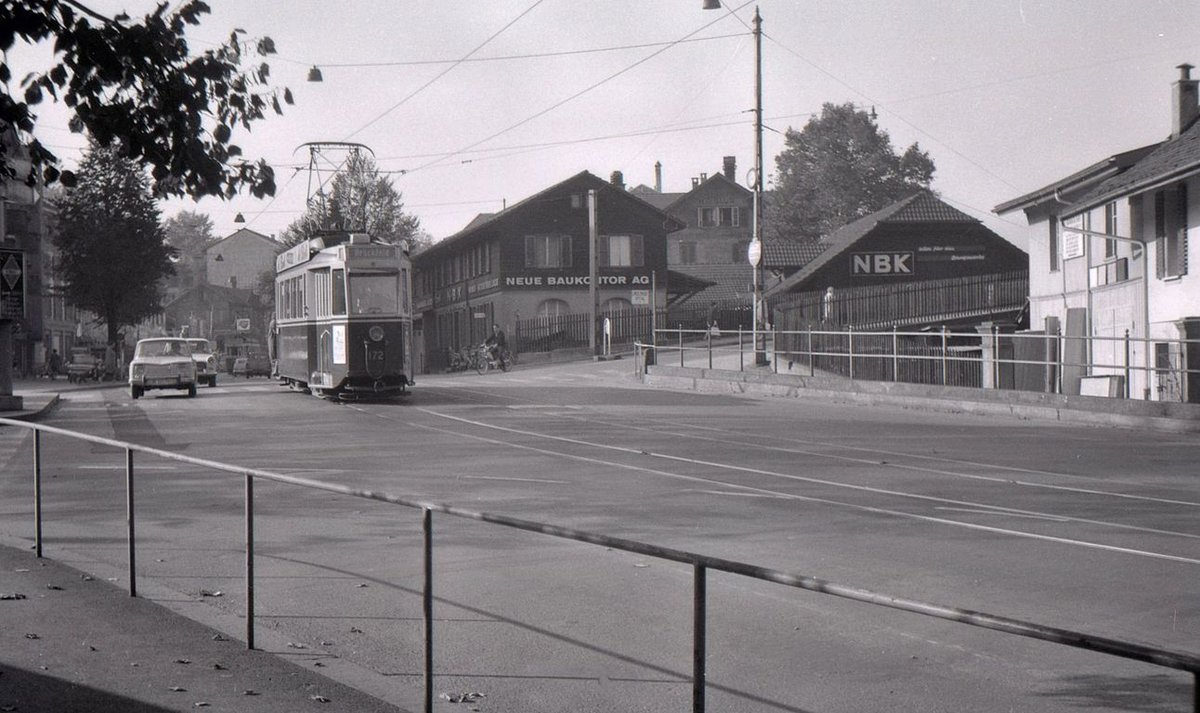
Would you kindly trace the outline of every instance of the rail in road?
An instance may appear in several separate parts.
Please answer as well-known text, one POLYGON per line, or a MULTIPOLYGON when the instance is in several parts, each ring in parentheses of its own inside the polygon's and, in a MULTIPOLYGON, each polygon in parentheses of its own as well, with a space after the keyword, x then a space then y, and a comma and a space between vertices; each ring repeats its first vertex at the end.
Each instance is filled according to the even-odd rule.
POLYGON ((423 539, 423 682, 425 711, 433 711, 434 644, 433 587, 434 513, 585 543, 692 566, 692 711, 704 712, 705 704, 708 613, 707 574, 712 570, 939 619, 1186 672, 1192 674, 1192 710, 1200 713, 1200 656, 967 609, 896 596, 839 584, 823 579, 592 532, 339 485, 198 458, 136 444, 28 422, 0 418, 0 424, 32 430, 34 443, 32 465, 35 556, 43 557, 42 472, 47 458, 42 445, 43 432, 119 449, 124 451, 126 511, 126 545, 130 596, 137 596, 137 523, 134 453, 243 476, 244 482, 245 544, 245 637, 248 648, 255 648, 255 481, 259 480, 398 505, 421 511, 423 539))

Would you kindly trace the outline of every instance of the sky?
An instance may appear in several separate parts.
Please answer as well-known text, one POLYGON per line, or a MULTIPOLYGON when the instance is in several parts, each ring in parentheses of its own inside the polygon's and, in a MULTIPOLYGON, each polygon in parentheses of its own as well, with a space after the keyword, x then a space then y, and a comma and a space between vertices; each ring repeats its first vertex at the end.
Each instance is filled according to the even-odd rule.
MULTIPOLYGON (((874 113, 898 153, 916 142, 937 164, 933 187, 944 199, 1023 248, 1026 243, 1023 218, 991 212, 996 205, 1055 181, 1105 157, 1166 138, 1170 130, 1171 87, 1183 62, 1200 65, 1200 2, 1181 0, 723 0, 720 10, 703 10, 703 0, 365 0, 340 3, 310 0, 207 0, 214 10, 188 35, 196 52, 213 47, 235 28, 274 39, 278 54, 269 58, 273 83, 291 89, 296 104, 233 137, 249 157, 264 158, 276 168, 276 197, 163 201, 164 218, 188 209, 209 215, 219 238, 243 227, 276 236, 302 214, 310 189, 308 142, 355 142, 367 145, 425 231, 438 240, 459 231, 479 213, 495 212, 585 170, 606 179, 619 170, 628 186, 654 185, 654 165, 661 161, 664 192, 686 192, 695 176, 720 172, 724 156, 736 156, 738 181, 745 184, 754 161, 755 50, 751 29, 755 9, 761 13, 764 170, 769 188, 788 128, 799 130, 824 103, 850 103, 874 113), (320 67, 324 82, 305 81, 312 66, 320 67)), ((42 104, 37 136, 72 166, 86 141, 68 131, 64 108, 42 104)), ((48 48, 16 48, 8 57, 16 78, 49 65, 48 48)), ((154 8, 147 0, 84 0, 97 13, 139 16, 154 8)))

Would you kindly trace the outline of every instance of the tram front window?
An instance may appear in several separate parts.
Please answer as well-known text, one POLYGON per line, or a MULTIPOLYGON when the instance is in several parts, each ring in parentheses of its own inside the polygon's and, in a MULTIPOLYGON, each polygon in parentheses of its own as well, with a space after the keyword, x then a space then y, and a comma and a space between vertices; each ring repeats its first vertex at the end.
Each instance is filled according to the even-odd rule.
POLYGON ((356 315, 371 314, 397 314, 399 306, 399 273, 379 274, 350 273, 349 290, 352 313, 356 315))

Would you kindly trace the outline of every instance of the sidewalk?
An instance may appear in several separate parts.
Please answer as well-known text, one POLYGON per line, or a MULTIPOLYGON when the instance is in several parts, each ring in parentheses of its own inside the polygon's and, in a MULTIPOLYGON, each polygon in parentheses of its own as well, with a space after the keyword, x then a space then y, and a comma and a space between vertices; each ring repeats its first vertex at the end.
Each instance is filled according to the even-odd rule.
POLYGON ((0 710, 18 713, 150 713, 207 710, 246 713, 292 713, 305 710, 378 713, 404 711, 312 671, 313 661, 305 661, 307 668, 266 651, 250 651, 240 642, 144 598, 131 598, 124 589, 50 559, 36 559, 33 553, 0 543, 0 710))
MULTIPOLYGON (((323 660, 319 652, 287 661, 284 647, 267 630, 260 633, 264 650, 247 650, 244 643, 177 612, 189 603, 170 603, 171 610, 144 597, 130 598, 127 590, 108 582, 104 576, 82 572, 48 557, 39 560, 20 540, 0 537, 0 711, 19 713, 155 713, 206 710, 246 713, 292 713, 305 710, 353 713, 378 713, 416 710, 416 706, 397 707, 318 673, 317 667, 346 668, 338 659, 323 660)), ((120 382, 78 384, 40 379, 14 381, 13 393, 23 398, 22 410, 0 412, 0 417, 34 421, 52 410, 62 392, 123 387, 120 382)), ((415 699, 410 691, 396 694, 403 700, 415 699)), ((395 681, 395 687, 408 688, 408 684, 395 681)), ((138 589, 153 589, 149 581, 138 589)))

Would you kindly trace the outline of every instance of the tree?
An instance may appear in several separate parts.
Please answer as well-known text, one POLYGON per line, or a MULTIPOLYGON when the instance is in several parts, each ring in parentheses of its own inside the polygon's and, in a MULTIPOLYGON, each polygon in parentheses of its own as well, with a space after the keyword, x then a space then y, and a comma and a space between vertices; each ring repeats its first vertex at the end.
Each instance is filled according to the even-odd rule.
POLYGON ((63 283, 65 297, 68 303, 97 315, 106 323, 108 343, 116 343, 122 327, 134 325, 161 311, 160 280, 173 274, 171 259, 175 251, 165 243, 158 210, 145 171, 139 164, 123 156, 119 147, 93 145, 80 163, 75 186, 64 191, 58 203, 58 228, 52 239, 58 253, 54 268, 63 283))
POLYGON ((837 105, 825 103, 820 116, 812 118, 800 132, 788 128, 784 149, 776 159, 777 174, 764 216, 764 234, 769 238, 814 241, 847 223, 884 207, 930 185, 935 168, 933 160, 914 143, 898 156, 893 149, 889 136, 878 128, 871 116, 849 104, 837 105))
MULTIPOLYGON (((7 54, 0 55, 0 132, 12 127, 33 135, 38 117, 32 109, 48 95, 72 108, 71 130, 87 133, 103 146, 119 138, 128 156, 152 168, 154 196, 232 196, 245 187, 256 197, 275 194, 274 172, 266 162, 242 159, 242 148, 230 142, 237 127, 247 130, 270 109, 282 114, 281 102, 292 104, 291 92, 268 89, 269 67, 264 61, 244 70, 241 62, 275 53, 270 37, 247 43, 241 30, 233 31, 224 45, 194 55, 183 35, 188 25, 197 25, 210 8, 201 0, 188 0, 171 13, 165 1, 138 23, 123 14, 108 19, 74 0, 5 0, 0 3, 0 52, 7 53, 18 39, 27 44, 54 41, 55 63, 43 73, 29 73, 21 83, 23 97, 15 98, 7 88, 12 76, 7 54)), ((35 138, 28 145, 33 170, 20 177, 6 152, 0 146, 0 179, 17 177, 34 186, 37 182, 72 184, 75 175, 58 171, 56 156, 35 138)))
POLYGON ((213 224, 207 214, 184 210, 164 222, 163 227, 166 243, 174 248, 178 257, 175 267, 175 283, 183 289, 206 282, 206 268, 204 250, 213 239, 213 224))
POLYGON ((390 177, 381 174, 371 157, 355 153, 348 159, 345 169, 336 174, 330 182, 329 194, 324 201, 311 201, 305 213, 282 232, 281 239, 286 245, 294 245, 317 234, 320 229, 340 229, 366 232, 376 239, 392 244, 420 237, 420 218, 404 212, 402 196, 395 188, 390 177))

